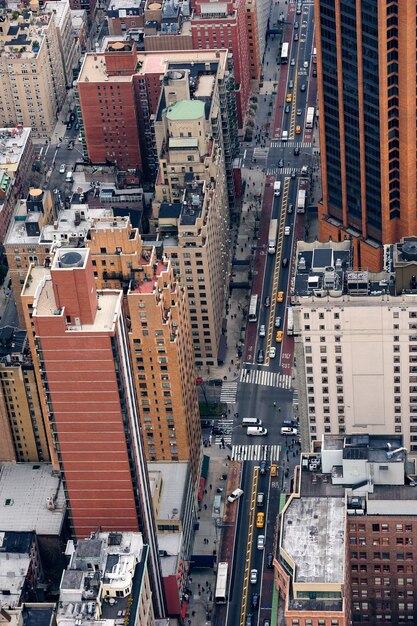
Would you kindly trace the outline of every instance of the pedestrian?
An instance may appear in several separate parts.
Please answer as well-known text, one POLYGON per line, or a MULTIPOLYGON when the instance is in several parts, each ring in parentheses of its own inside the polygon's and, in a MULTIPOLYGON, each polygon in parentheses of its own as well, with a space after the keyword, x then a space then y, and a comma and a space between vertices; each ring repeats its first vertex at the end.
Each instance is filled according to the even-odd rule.
POLYGON ((207 510, 207 504, 204 504, 204 509, 207 510))
POLYGON ((198 584, 198 588, 199 590, 201 586, 199 582, 198 584))
POLYGON ((209 485, 210 490, 212 490, 212 484, 209 485))
POLYGON ((207 489, 205 489, 204 492, 206 495, 208 493, 207 489))

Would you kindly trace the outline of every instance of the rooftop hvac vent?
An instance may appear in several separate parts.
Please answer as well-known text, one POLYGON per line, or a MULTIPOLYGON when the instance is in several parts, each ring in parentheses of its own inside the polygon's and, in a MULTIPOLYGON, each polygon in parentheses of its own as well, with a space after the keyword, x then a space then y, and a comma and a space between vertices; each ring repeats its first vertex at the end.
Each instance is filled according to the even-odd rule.
POLYGON ((60 256, 59 261, 59 267, 63 268, 82 267, 84 262, 83 257, 79 252, 73 251, 69 251, 71 252, 66 252, 60 256))
POLYGON ((417 241, 408 241, 403 244, 401 252, 402 256, 405 260, 413 261, 417 261, 417 241))

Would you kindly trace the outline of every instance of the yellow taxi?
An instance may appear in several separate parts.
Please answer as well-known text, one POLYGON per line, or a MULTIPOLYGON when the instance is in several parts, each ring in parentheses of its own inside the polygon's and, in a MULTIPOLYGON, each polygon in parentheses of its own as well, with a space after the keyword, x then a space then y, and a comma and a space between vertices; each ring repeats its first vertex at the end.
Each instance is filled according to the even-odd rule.
POLYGON ((278 303, 282 303, 284 299, 284 292, 282 291, 278 291, 277 294, 276 300, 278 303))
POLYGON ((301 132, 301 126, 299 125, 297 125, 295 129, 295 133, 298 134, 302 133, 301 132))
POLYGON ((283 331, 277 331, 276 336, 276 341, 277 343, 281 343, 283 338, 283 331))
POLYGON ((278 466, 275 464, 271 464, 270 469, 270 476, 273 477, 277 477, 278 473, 278 466))
POLYGON ((258 528, 262 528, 264 527, 265 515, 263 512, 258 512, 256 516, 256 527, 258 528))
POLYGON ((291 103, 292 101, 292 93, 287 93, 286 97, 286 101, 287 103, 291 103))

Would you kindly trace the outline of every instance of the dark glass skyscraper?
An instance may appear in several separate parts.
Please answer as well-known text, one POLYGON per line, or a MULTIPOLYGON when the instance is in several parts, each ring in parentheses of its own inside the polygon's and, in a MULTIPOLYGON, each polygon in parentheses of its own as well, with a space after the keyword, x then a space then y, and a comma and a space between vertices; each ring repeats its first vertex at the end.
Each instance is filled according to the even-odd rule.
POLYGON ((353 238, 356 265, 378 270, 382 262, 381 244, 395 242, 402 237, 417 233, 416 206, 416 117, 417 103, 416 80, 416 29, 417 21, 416 2, 393 0, 315 0, 316 18, 316 40, 319 71, 319 98, 320 142, 322 166, 323 201, 319 208, 319 231, 321 240, 353 238))

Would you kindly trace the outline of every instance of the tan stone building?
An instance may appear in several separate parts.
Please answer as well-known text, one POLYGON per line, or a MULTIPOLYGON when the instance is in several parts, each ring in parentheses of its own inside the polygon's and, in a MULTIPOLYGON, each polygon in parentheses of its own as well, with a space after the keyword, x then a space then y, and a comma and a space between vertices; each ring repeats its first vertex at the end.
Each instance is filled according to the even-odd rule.
POLYGON ((46 8, 53 12, 56 25, 59 45, 64 69, 66 85, 69 89, 73 84, 73 69, 77 67, 81 52, 79 39, 74 33, 70 5, 68 0, 59 0, 55 1, 47 2, 46 8))
POLYGON ((49 452, 32 359, 27 341, 27 335, 25 331, 19 331, 10 327, 5 327, 0 330, 1 347, 0 352, 0 461, 35 462, 49 461, 49 452))
POLYGON ((217 362, 227 286, 229 232, 228 205, 223 154, 216 140, 220 119, 218 111, 218 91, 214 75, 201 75, 194 81, 190 81, 188 70, 180 72, 168 72, 163 79, 163 91, 156 116, 155 125, 156 146, 159 157, 159 171, 156 183, 153 215, 165 252, 172 261, 173 268, 187 295, 195 362, 197 367, 213 365, 217 362), (190 91, 191 82, 193 86, 193 100, 190 91))
POLYGON ((27 10, 6 13, 0 27, 0 77, 2 88, 0 92, 0 126, 13 126, 20 125, 32 128, 34 141, 45 141, 51 134, 56 124, 57 116, 65 97, 65 75, 54 16, 52 12, 35 13, 27 10))

